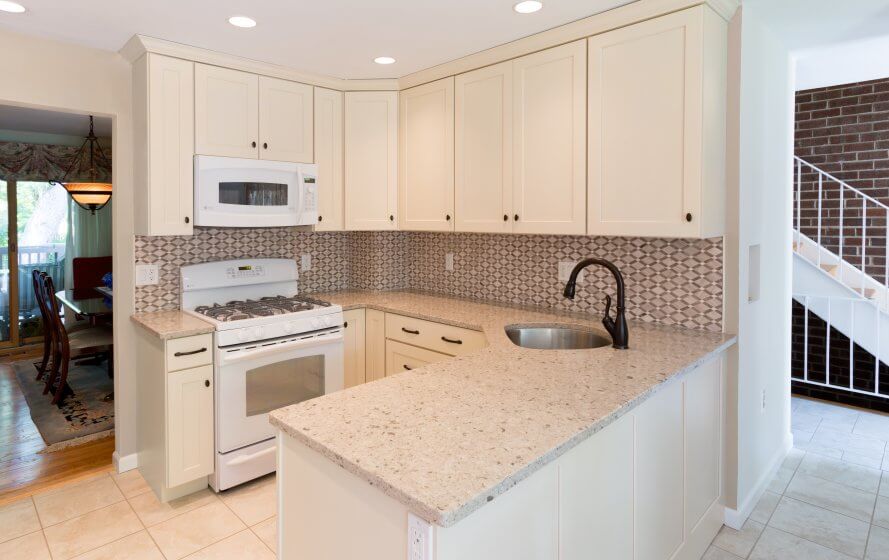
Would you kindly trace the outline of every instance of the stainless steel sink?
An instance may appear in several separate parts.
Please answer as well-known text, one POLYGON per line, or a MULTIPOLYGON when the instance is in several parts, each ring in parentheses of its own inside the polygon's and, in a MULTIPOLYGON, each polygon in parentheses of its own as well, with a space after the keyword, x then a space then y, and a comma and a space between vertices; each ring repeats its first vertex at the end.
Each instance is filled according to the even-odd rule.
POLYGON ((506 334, 513 343, 524 348, 539 349, 588 349, 608 346, 612 344, 611 340, 598 334, 591 330, 564 326, 566 327, 505 327, 506 334))

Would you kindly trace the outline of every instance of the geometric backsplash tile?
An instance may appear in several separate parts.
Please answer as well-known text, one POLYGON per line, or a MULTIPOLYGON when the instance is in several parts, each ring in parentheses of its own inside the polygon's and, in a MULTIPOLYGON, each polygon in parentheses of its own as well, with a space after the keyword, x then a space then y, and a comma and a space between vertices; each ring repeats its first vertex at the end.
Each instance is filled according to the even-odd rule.
POLYGON ((136 237, 135 251, 136 263, 158 263, 160 279, 158 286, 136 287, 136 312, 179 308, 179 267, 184 264, 248 257, 296 258, 305 253, 312 254, 312 270, 300 273, 300 291, 304 293, 354 289, 380 290, 409 289, 468 298, 586 312, 602 313, 604 296, 614 292, 614 280, 605 269, 588 268, 584 282, 578 284, 576 300, 570 301, 561 296, 564 282, 558 280, 558 263, 596 256, 613 260, 624 273, 628 318, 721 332, 723 312, 723 246, 721 238, 706 240, 537 235, 404 232, 315 232, 286 228, 243 229, 237 228, 195 228, 194 236, 136 237), (445 271, 445 254, 454 254, 454 271, 445 271))

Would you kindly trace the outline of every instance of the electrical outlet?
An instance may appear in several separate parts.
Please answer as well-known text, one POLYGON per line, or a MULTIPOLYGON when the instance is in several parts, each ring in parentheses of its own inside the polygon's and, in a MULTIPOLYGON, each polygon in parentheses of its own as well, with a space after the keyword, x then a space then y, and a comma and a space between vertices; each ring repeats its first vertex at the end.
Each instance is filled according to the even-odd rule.
MULTIPOLYGON (((565 261, 558 263, 558 280, 562 282, 567 282, 570 276, 570 274, 576 264, 575 262, 565 261)), ((586 271, 584 270, 579 273, 577 280, 577 283, 583 283, 585 278, 586 271)))
POLYGON ((136 264, 136 271, 135 286, 156 285, 159 283, 159 270, 157 264, 136 264))
POLYGON ((305 272, 306 271, 310 271, 312 267, 312 259, 311 254, 301 254, 301 271, 305 272))
POLYGON ((452 253, 447 253, 445 256, 445 270, 448 271, 453 271, 454 269, 454 254, 452 253))
POLYGON ((433 539, 432 527, 429 523, 409 512, 408 517, 408 560, 432 560, 433 557, 432 552, 432 537, 433 539))

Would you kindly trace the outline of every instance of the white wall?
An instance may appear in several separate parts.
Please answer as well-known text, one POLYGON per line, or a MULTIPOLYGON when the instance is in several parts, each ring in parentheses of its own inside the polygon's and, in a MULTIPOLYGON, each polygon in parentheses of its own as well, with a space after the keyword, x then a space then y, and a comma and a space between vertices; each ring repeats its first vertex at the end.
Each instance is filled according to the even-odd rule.
POLYGON ((739 341, 731 360, 729 372, 729 414, 733 414, 737 423, 737 440, 726 456, 730 465, 733 452, 737 458, 737 473, 726 493, 729 498, 727 520, 731 525, 746 518, 791 444, 789 400, 791 269, 791 169, 793 118, 793 88, 791 59, 788 51, 763 24, 756 6, 745 5, 743 11, 732 24, 733 62, 730 66, 730 82, 736 87, 729 102, 730 159, 737 158, 729 165, 728 232, 726 239, 726 331, 739 333, 739 341), (757 301, 748 301, 749 247, 760 244, 761 295, 757 301))
POLYGON ((810 49, 797 53, 796 78, 795 90, 804 90, 885 78, 889 77, 889 35, 878 37, 810 49))
MULTIPOLYGON (((114 279, 115 397, 116 453, 118 457, 125 457, 136 452, 135 418, 137 402, 133 363, 133 328, 129 318, 133 311, 134 287, 134 264, 131 89, 131 72, 129 64, 117 54, 0 30, 0 104, 14 105, 111 117, 113 121, 113 231, 114 279)), ((135 455, 124 461, 127 469, 135 466, 135 455)))

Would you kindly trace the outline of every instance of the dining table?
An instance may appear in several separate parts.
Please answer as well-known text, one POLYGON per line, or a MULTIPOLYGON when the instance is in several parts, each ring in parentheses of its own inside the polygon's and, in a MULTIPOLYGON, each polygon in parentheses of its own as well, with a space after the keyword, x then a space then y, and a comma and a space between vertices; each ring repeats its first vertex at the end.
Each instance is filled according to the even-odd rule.
POLYGON ((112 305, 104 296, 93 288, 81 288, 77 289, 70 289, 60 290, 55 293, 56 299, 77 316, 84 317, 92 324, 96 324, 105 322, 112 317, 112 305))

